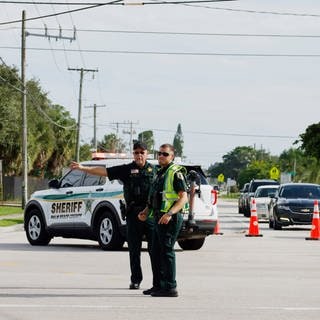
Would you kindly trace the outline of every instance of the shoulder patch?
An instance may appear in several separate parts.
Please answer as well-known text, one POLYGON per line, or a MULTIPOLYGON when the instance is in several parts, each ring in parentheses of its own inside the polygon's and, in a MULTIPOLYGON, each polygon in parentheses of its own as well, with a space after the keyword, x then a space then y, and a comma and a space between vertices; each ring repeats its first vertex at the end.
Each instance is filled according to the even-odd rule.
POLYGON ((176 175, 177 178, 181 180, 184 180, 183 174, 181 172, 177 172, 176 175))

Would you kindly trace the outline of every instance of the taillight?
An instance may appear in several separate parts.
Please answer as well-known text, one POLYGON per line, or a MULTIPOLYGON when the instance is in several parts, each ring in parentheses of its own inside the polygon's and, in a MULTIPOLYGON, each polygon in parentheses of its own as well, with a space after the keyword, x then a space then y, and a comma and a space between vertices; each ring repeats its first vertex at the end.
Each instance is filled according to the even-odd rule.
POLYGON ((212 203, 214 206, 217 202, 218 196, 218 194, 217 190, 212 189, 211 191, 212 203))

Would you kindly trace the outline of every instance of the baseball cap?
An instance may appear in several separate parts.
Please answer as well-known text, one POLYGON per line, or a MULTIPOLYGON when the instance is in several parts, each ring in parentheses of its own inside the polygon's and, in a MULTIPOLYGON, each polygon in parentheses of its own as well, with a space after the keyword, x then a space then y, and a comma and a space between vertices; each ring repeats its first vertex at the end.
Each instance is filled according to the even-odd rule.
POLYGON ((137 141, 139 142, 135 142, 133 146, 133 150, 140 148, 140 149, 147 150, 147 145, 143 142, 137 141))

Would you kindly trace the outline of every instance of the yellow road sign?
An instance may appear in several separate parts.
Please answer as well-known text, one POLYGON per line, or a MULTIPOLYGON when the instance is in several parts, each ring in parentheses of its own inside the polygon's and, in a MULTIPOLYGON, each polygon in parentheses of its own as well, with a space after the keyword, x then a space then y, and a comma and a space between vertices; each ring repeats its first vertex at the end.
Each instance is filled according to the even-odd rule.
POLYGON ((223 174, 219 174, 217 179, 219 183, 220 182, 224 182, 224 175, 223 174))
POLYGON ((276 180, 280 177, 280 172, 278 168, 276 167, 272 167, 270 170, 270 178, 276 180))

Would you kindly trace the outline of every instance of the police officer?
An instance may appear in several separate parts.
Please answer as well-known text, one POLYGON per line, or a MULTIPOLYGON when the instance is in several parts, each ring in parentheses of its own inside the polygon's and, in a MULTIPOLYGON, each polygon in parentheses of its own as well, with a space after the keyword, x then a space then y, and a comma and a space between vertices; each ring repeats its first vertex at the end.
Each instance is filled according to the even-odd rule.
POLYGON ((151 189, 148 206, 138 215, 141 220, 147 219, 151 209, 154 215, 155 223, 152 246, 152 258, 154 265, 154 286, 150 289, 143 291, 144 294, 156 297, 177 297, 178 293, 176 289, 176 262, 174 248, 175 243, 182 225, 183 218, 181 213, 187 210, 186 206, 188 201, 187 192, 187 186, 184 174, 185 168, 174 164, 174 147, 169 144, 163 144, 160 148, 158 154, 158 161, 161 169, 158 171, 151 189))
POLYGON ((141 266, 141 255, 142 239, 145 234, 148 244, 148 250, 151 258, 151 248, 152 236, 154 225, 154 221, 152 217, 147 217, 143 222, 138 218, 138 214, 146 205, 150 188, 155 172, 154 166, 147 162, 147 147, 145 143, 141 142, 136 142, 133 147, 134 162, 127 164, 105 168, 101 167, 90 167, 84 166, 76 162, 71 163, 70 168, 84 171, 91 174, 97 175, 106 176, 111 180, 119 179, 123 182, 124 196, 126 203, 127 240, 129 252, 131 275, 129 289, 139 289, 143 278, 141 266))

